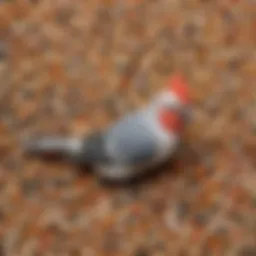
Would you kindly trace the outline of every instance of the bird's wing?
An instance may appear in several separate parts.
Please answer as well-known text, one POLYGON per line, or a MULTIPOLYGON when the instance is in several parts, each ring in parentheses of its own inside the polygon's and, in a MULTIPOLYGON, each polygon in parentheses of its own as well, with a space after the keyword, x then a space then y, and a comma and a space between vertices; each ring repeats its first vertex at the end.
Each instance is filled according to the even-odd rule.
POLYGON ((130 115, 120 121, 115 125, 109 129, 106 135, 106 148, 107 152, 110 156, 116 163, 125 164, 139 165, 148 162, 155 156, 157 148, 157 138, 153 133, 150 128, 151 128, 147 120, 141 112, 130 115))

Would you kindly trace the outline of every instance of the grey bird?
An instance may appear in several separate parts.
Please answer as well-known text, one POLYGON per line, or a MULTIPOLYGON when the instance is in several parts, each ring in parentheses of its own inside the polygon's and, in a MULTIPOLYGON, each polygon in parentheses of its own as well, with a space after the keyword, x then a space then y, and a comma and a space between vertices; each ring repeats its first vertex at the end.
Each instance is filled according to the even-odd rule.
POLYGON ((69 160, 73 163, 92 167, 95 175, 101 179, 116 181, 121 181, 130 179, 144 173, 149 169, 158 165, 169 159, 175 152, 180 142, 181 136, 188 119, 190 111, 190 101, 187 83, 182 75, 177 74, 170 78, 168 87, 154 97, 150 103, 138 110, 128 114, 104 130, 91 133, 83 138, 66 138, 55 136, 49 136, 27 140, 24 145, 24 152, 31 154, 41 155, 54 154, 69 160))

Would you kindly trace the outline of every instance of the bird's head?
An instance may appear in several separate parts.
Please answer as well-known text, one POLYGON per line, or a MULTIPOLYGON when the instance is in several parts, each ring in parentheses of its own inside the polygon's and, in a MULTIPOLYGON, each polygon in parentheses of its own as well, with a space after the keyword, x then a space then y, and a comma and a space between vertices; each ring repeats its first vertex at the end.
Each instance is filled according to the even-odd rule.
POLYGON ((180 133, 189 119, 190 115, 190 98, 189 87, 184 77, 180 74, 176 74, 169 78, 167 87, 155 100, 155 108, 159 121, 165 130, 174 133, 180 133))

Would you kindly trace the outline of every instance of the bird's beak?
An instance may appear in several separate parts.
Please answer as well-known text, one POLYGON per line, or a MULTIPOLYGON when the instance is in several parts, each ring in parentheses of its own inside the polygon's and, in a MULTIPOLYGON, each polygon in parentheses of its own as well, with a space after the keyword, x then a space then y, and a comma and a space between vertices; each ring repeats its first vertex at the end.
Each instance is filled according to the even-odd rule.
POLYGON ((184 122, 185 124, 186 122, 186 124, 191 122, 192 120, 192 112, 191 108, 187 108, 183 110, 182 109, 181 116, 181 117, 184 122))

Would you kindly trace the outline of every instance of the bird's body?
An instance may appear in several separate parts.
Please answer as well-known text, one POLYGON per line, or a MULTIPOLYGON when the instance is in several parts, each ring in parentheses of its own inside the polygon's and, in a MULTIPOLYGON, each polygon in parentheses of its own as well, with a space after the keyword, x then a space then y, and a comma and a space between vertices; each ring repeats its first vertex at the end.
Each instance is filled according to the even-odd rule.
MULTIPOLYGON (((142 109, 136 111, 127 115, 106 129, 89 135, 85 139, 73 138, 75 139, 66 138, 48 137, 30 141, 26 147, 28 152, 40 153, 59 152, 65 157, 76 163, 93 166, 95 172, 98 177, 113 180, 123 180, 132 178, 152 167, 167 160, 170 155, 176 150, 180 140, 181 130, 183 126, 182 118, 175 114, 175 107, 179 106, 179 98, 174 94, 171 95, 163 93, 142 109), (162 107, 163 103, 174 109, 162 112, 162 107)), ((183 105, 181 104, 177 109, 180 110, 183 105)))
POLYGON ((174 134, 168 134, 159 124, 155 119, 155 116, 150 113, 146 110, 143 110, 129 115, 114 126, 107 130, 105 137, 105 151, 110 159, 110 161, 99 165, 95 170, 101 176, 106 176, 106 178, 115 179, 123 179, 138 175, 149 168, 167 159, 167 158, 176 148, 180 138, 174 134))

